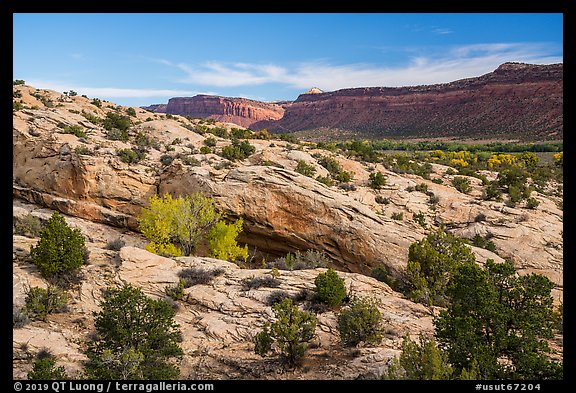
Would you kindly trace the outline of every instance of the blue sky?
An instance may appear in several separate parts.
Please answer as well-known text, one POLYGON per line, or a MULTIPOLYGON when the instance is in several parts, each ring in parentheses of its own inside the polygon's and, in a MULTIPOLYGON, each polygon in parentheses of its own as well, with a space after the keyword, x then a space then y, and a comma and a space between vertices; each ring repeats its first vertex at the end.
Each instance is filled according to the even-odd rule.
POLYGON ((400 86, 442 83, 488 73, 504 62, 511 61, 543 64, 563 62, 563 15, 559 13, 497 13, 395 14, 391 13, 269 14, 158 14, 148 13, 126 14, 41 14, 15 13, 13 17, 13 79, 23 79, 32 86, 60 91, 74 90, 81 94, 104 99, 123 105, 144 105, 167 102, 170 97, 204 94, 251 98, 264 101, 293 100, 301 93, 314 86, 326 91, 355 87, 380 86, 400 86))

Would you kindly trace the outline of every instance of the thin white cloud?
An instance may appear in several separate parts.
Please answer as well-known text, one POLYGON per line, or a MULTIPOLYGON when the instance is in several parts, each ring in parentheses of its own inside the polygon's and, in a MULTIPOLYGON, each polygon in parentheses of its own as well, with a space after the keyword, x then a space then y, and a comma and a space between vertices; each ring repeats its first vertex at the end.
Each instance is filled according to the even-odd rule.
POLYGON ((454 31, 448 28, 435 27, 431 29, 431 32, 438 35, 444 35, 453 34, 454 32, 454 31))
POLYGON ((336 65, 323 61, 300 63, 290 68, 273 64, 224 63, 214 61, 192 66, 181 62, 175 66, 186 74, 179 82, 205 86, 226 87, 251 86, 269 83, 277 83, 300 89, 306 89, 312 86, 317 86, 326 91, 355 87, 380 86, 401 86, 443 83, 484 74, 492 71, 503 63, 511 61, 538 64, 558 63, 563 61, 562 56, 549 54, 560 50, 547 44, 537 43, 490 43, 458 46, 444 51, 443 56, 428 56, 420 55, 411 58, 408 64, 401 66, 389 67, 363 63, 336 65))
POLYGON ((98 87, 78 86, 73 84, 43 80, 26 80, 27 84, 39 88, 53 90, 62 92, 72 90, 76 91, 79 95, 83 94, 92 97, 121 98, 135 98, 158 97, 192 96, 198 94, 214 94, 210 92, 203 92, 191 90, 165 89, 135 89, 108 87, 98 87))

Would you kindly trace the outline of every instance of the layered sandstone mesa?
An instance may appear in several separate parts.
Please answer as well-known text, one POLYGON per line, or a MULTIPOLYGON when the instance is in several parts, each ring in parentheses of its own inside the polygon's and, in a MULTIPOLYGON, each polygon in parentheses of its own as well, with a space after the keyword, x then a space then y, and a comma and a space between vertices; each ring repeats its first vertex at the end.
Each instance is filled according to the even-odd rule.
POLYGON ((153 105, 146 106, 142 106, 141 108, 152 112, 161 113, 166 113, 166 110, 167 104, 151 104, 153 105))
POLYGON ((520 138, 563 139, 563 64, 537 65, 505 63, 492 72, 481 76, 443 84, 403 87, 375 87, 344 89, 331 92, 308 92, 299 96, 297 100, 287 107, 284 116, 279 121, 264 121, 253 125, 253 129, 266 128, 272 131, 285 132, 319 129, 336 129, 360 132, 365 136, 448 137, 520 138))
POLYGON ((205 95, 198 95, 193 97, 178 97, 170 99, 164 111, 169 114, 175 114, 197 118, 211 118, 223 122, 228 122, 237 124, 243 127, 251 127, 255 122, 267 120, 278 120, 284 115, 284 108, 278 104, 267 103, 241 98, 233 98, 205 95))

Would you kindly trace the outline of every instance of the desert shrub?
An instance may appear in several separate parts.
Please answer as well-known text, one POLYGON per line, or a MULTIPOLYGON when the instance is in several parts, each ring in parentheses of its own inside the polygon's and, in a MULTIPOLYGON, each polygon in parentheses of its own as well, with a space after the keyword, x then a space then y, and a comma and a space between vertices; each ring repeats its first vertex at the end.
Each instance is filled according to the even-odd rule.
POLYGON ((281 303, 283 299, 288 298, 292 298, 290 294, 287 291, 283 290, 275 290, 268 295, 266 299, 266 305, 271 306, 272 306, 277 303, 281 303))
POLYGON ((438 204, 440 199, 439 196, 438 196, 433 193, 431 193, 430 195, 429 193, 429 198, 428 203, 432 204, 430 205, 434 205, 438 204))
POLYGON ((342 170, 339 172, 334 177, 334 179, 337 181, 344 183, 350 182, 353 178, 353 175, 349 172, 342 170))
POLYGON ((216 146, 216 139, 213 137, 208 137, 203 140, 203 145, 205 146, 212 147, 216 146))
POLYGON ((74 152, 78 155, 92 155, 93 153, 93 151, 91 149, 84 145, 78 145, 74 150, 74 152))
POLYGON ((313 165, 310 165, 305 162, 307 161, 302 160, 298 160, 297 167, 296 165, 295 171, 299 173, 308 177, 313 177, 316 171, 316 170, 313 165))
POLYGON ((443 184, 443 180, 440 178, 436 178, 431 180, 433 181, 432 182, 436 184, 443 184))
POLYGON ((231 161, 242 160, 248 157, 255 152, 256 148, 250 144, 247 140, 237 141, 239 140, 233 140, 231 145, 226 146, 222 148, 221 156, 231 161))
POLYGON ((164 154, 160 156, 160 161, 163 166, 167 166, 171 164, 174 159, 175 158, 170 155, 166 154, 164 154))
POLYGON ((271 135, 266 128, 261 130, 256 132, 251 136, 255 139, 269 140, 271 137, 271 135))
POLYGON ((298 306, 293 304, 291 298, 284 298, 281 302, 273 305, 272 309, 275 315, 276 321, 270 324, 266 324, 263 330, 255 335, 255 353, 263 357, 272 350, 275 343, 287 363, 291 366, 297 365, 303 357, 307 348, 307 344, 314 336, 317 321, 316 317, 313 313, 299 310, 298 306))
POLYGON ((323 252, 312 250, 307 250, 302 254, 298 249, 294 254, 288 253, 286 256, 277 258, 274 260, 267 263, 267 267, 272 268, 276 268, 282 270, 293 270, 312 269, 320 267, 327 267, 330 262, 329 260, 323 252))
POLYGON ((185 156, 180 158, 185 165, 196 166, 200 166, 201 164, 201 162, 199 160, 192 156, 185 156))
POLYGON ((271 288, 278 287, 281 282, 273 276, 262 276, 258 277, 253 277, 242 280, 242 285, 245 290, 257 289, 261 287, 267 287, 271 288))
POLYGON ((342 168, 336 159, 332 158, 333 157, 323 156, 318 162, 320 165, 327 169, 328 172, 334 177, 338 175, 342 170, 342 168))
POLYGON ((143 293, 141 289, 128 285, 118 289, 106 289, 99 313, 95 313, 96 338, 87 345, 86 354, 89 360, 86 365, 86 373, 89 379, 177 379, 180 371, 171 361, 183 354, 179 344, 182 339, 178 324, 174 321, 175 311, 167 302, 150 298, 143 293))
POLYGON ((232 138, 241 139, 246 139, 251 137, 252 136, 252 132, 251 131, 247 129, 243 129, 235 128, 234 127, 230 129, 230 133, 232 138))
POLYGON ((69 227, 62 215, 55 211, 51 217, 40 232, 40 239, 36 246, 31 246, 30 253, 32 261, 38 268, 44 277, 52 276, 61 273, 77 269, 85 263, 85 239, 79 229, 73 229, 69 227))
POLYGON ((229 136, 227 129, 222 127, 214 127, 208 129, 208 132, 219 137, 224 138, 228 138, 229 136))
POLYGON ((478 213, 475 218, 474 221, 477 222, 481 222, 486 220, 486 215, 482 213, 478 213))
POLYGON ((281 134, 274 135, 280 140, 292 143, 297 144, 299 143, 298 139, 293 135, 291 134, 281 133, 281 134))
MULTIPOLYGON (((318 163, 328 170, 332 179, 344 183, 349 182, 353 179, 353 175, 350 172, 344 171, 336 159, 331 157, 325 156, 319 159, 318 163)), ((320 181, 327 185, 332 185, 326 183, 326 182, 317 178, 316 180, 320 181)))
POLYGON ((315 180, 329 187, 334 185, 334 182, 330 176, 325 176, 327 177, 322 176, 318 175, 315 180))
POLYGON ((325 273, 320 273, 315 280, 315 290, 320 301, 326 304, 330 307, 333 308, 341 305, 346 298, 347 294, 344 281, 333 269, 329 268, 325 273))
POLYGON ((56 367, 56 360, 52 354, 42 355, 38 355, 32 366, 32 370, 27 373, 28 380, 65 380, 70 378, 67 375, 63 366, 56 367))
POLYGON ((553 336, 555 315, 551 292, 555 285, 546 277, 537 273, 519 275, 510 259, 500 264, 488 259, 482 268, 476 263, 460 265, 455 271, 447 293, 450 298, 450 305, 434 319, 435 334, 440 346, 447 352, 449 361, 458 375, 462 370, 476 367, 479 379, 543 380, 548 379, 562 379, 562 363, 554 359, 548 343, 553 336))
POLYGON ((102 101, 100 99, 96 98, 94 98, 91 102, 91 104, 99 108, 103 107, 102 106, 102 101))
POLYGON ((135 150, 132 148, 126 148, 124 149, 120 149, 116 152, 121 161, 128 164, 135 164, 139 162, 146 157, 146 153, 142 151, 135 150))
POLYGON ((73 134, 78 137, 86 137, 86 133, 84 132, 83 127, 77 124, 73 125, 67 125, 63 127, 63 132, 67 134, 73 134))
POLYGON ((42 226, 40 219, 29 213, 22 217, 14 217, 13 222, 13 234, 29 237, 39 237, 41 232, 42 226))
POLYGON ((22 94, 20 90, 13 90, 13 98, 21 98, 22 96, 22 94))
POLYGON ((97 116, 92 114, 92 113, 82 110, 81 113, 82 116, 92 123, 96 125, 101 123, 102 121, 102 119, 97 116))
POLYGON ((13 306, 13 328, 16 329, 24 327, 26 325, 31 322, 31 321, 27 314, 22 311, 22 310, 18 308, 13 306))
POLYGON ((108 241, 105 248, 109 250, 118 251, 123 247, 125 246, 125 241, 120 238, 116 238, 116 239, 108 241))
POLYGON ((338 187, 343 190, 348 191, 356 191, 357 189, 355 185, 351 183, 340 183, 338 187))
POLYGON ((489 182, 485 187, 484 186, 482 198, 485 200, 493 200, 500 201, 502 193, 498 185, 498 182, 494 181, 491 182, 489 182))
POLYGON ((386 185, 386 178, 382 173, 378 171, 379 172, 374 172, 370 173, 369 178, 369 186, 374 189, 379 189, 386 185))
MULTIPOLYGON (((131 125, 131 121, 129 117, 113 112, 108 112, 101 125, 107 130, 111 130, 116 129, 122 131, 127 131, 131 125)), ((128 140, 127 136, 125 140, 128 140)))
POLYGON ((452 179, 452 184, 458 191, 463 193, 467 193, 471 191, 470 181, 467 177, 457 176, 452 179))
POLYGON ((234 261, 238 258, 242 258, 245 263, 248 257, 248 248, 246 244, 242 247, 238 245, 236 239, 243 227, 243 219, 240 218, 233 223, 228 224, 223 221, 219 221, 213 225, 208 234, 208 239, 211 255, 216 258, 225 260, 234 261))
POLYGON ((375 197, 375 202, 381 204, 386 204, 386 205, 390 203, 390 202, 389 198, 378 195, 378 196, 375 197))
POLYGON ((16 111, 22 110, 24 107, 23 103, 20 101, 13 101, 13 110, 16 111))
POLYGON ((424 213, 420 212, 416 213, 413 213, 413 220, 423 227, 424 228, 428 227, 425 221, 425 217, 424 213))
POLYGON ((272 268, 274 268, 282 270, 293 270, 295 262, 295 255, 291 253, 287 253, 285 257, 279 257, 271 261, 267 261, 267 267, 272 268))
POLYGON ((129 106, 126 110, 126 112, 129 116, 136 117, 136 112, 134 108, 130 107, 129 106))
POLYGON ((483 248, 493 252, 496 252, 496 245, 490 240, 490 236, 483 237, 479 234, 476 234, 472 239, 472 243, 474 246, 483 248))
POLYGON ((410 245, 406 273, 410 291, 409 296, 415 301, 426 304, 443 305, 447 302, 446 291, 453 274, 458 266, 475 262, 474 255, 462 239, 440 229, 431 233, 425 238, 410 245))
POLYGON ((20 79, 15 79, 17 80, 13 80, 13 86, 22 85, 26 84, 25 83, 25 81, 20 79))
POLYGON ((255 335, 254 340, 255 345, 254 349, 255 353, 261 356, 266 356, 272 349, 272 345, 274 344, 274 340, 268 327, 265 327, 264 329, 255 335))
POLYGON ((402 282, 402 278, 398 279, 394 278, 390 272, 388 267, 382 264, 372 269, 370 276, 380 281, 385 283, 389 286, 394 290, 400 292, 405 292, 405 288, 406 284, 402 282))
POLYGON ((425 183, 419 183, 421 184, 417 184, 414 188, 414 190, 419 192, 426 193, 427 193, 428 189, 428 185, 425 183))
POLYGON ((395 220, 403 220, 403 212, 394 212, 393 214, 392 212, 391 218, 395 220))
POLYGON ((224 273, 224 269, 220 268, 212 269, 206 269, 199 267, 195 268, 186 268, 182 270, 178 273, 178 277, 184 279, 184 287, 187 288, 194 285, 204 284, 208 284, 216 277, 224 273))
POLYGON ((112 129, 106 131, 106 138, 110 140, 117 140, 125 142, 127 142, 129 138, 129 135, 127 130, 120 130, 116 128, 112 128, 112 129))
POLYGON ((533 197, 529 197, 531 198, 528 198, 526 204, 526 208, 531 209, 536 209, 537 207, 540 203, 538 200, 533 197))
POLYGON ((183 278, 179 278, 179 280, 177 284, 173 286, 167 285, 165 288, 165 292, 169 297, 175 301, 182 300, 184 296, 184 290, 186 282, 187 281, 183 278))
POLYGON ((208 154, 212 153, 212 149, 211 151, 210 147, 206 146, 202 146, 201 148, 200 146, 199 152, 202 154, 208 154))
POLYGON ((320 251, 312 250, 307 250, 303 253, 297 250, 295 253, 295 259, 293 265, 294 270, 308 269, 312 269, 320 267, 326 267, 329 265, 330 261, 324 253, 320 251))
POLYGON ((362 342, 373 344, 378 344, 382 338, 382 317, 377 305, 377 301, 373 299, 360 297, 352 297, 348 305, 340 312, 337 322, 341 340, 345 346, 355 346, 362 342))
POLYGON ((448 361, 446 353, 442 352, 434 340, 420 335, 419 342, 415 342, 411 340, 409 335, 405 335, 402 345, 402 351, 399 357, 395 357, 382 378, 392 380, 444 380, 451 379, 453 374, 453 370, 448 361))
POLYGON ((27 316, 33 319, 46 320, 47 315, 54 313, 62 312, 66 310, 67 296, 65 292, 58 287, 49 285, 47 289, 36 287, 28 288, 26 292, 25 304, 22 310, 27 316))

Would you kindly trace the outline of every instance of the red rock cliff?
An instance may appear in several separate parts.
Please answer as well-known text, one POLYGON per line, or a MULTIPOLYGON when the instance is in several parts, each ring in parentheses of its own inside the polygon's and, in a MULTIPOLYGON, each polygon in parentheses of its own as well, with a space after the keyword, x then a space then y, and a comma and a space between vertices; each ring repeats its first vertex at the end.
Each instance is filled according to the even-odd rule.
POLYGON ((233 98, 204 95, 198 95, 193 97, 181 97, 171 98, 166 107, 166 113, 190 116, 194 118, 212 118, 218 121, 234 123, 244 127, 249 127, 256 122, 267 120, 276 120, 281 118, 285 112, 281 105, 272 104, 241 98, 233 98))
POLYGON ((524 138, 563 139, 563 64, 535 65, 515 63, 505 63, 489 74, 444 84, 393 88, 387 87, 356 88, 316 94, 301 94, 294 103, 287 106, 284 116, 279 121, 265 121, 254 124, 254 129, 265 128, 278 132, 286 132, 324 128, 356 131, 367 136, 402 136, 419 137, 462 136, 494 138, 517 137, 524 138))

